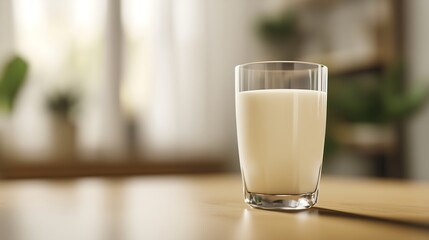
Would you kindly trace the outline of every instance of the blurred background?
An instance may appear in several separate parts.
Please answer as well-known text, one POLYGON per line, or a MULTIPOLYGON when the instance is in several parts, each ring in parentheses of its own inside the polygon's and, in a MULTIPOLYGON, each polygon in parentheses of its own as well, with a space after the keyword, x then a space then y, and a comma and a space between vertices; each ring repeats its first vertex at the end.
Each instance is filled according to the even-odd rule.
POLYGON ((235 123, 234 94, 234 66, 246 62, 268 60, 297 60, 323 63, 329 67, 328 122, 324 163, 324 174, 422 179, 429 180, 429 108, 428 101, 429 69, 429 29, 427 25, 429 0, 304 0, 217 0, 0 0, 0 177, 6 178, 194 172, 239 171, 235 123))

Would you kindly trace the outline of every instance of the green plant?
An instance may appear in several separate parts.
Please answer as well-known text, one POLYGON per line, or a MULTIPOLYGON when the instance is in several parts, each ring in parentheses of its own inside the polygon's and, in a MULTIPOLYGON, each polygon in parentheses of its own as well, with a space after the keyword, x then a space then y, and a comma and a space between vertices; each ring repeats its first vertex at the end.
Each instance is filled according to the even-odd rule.
POLYGON ((12 111, 15 103, 15 101, 26 80, 26 76, 28 71, 28 65, 25 60, 20 57, 16 56, 11 59, 11 60, 7 62, 2 72, 0 80, 0 112, 9 113, 12 111))
POLYGON ((292 11, 284 12, 276 16, 268 16, 261 19, 257 27, 258 32, 260 36, 270 44, 283 44, 292 37, 296 34, 297 28, 297 18, 296 14, 292 11))
POLYGON ((331 81, 328 97, 328 107, 330 115, 337 119, 344 120, 348 122, 383 123, 395 123, 404 119, 419 109, 426 101, 428 94, 428 90, 427 86, 404 86, 405 73, 403 65, 396 65, 387 71, 384 77, 380 78, 373 74, 357 77, 350 79, 336 79, 331 81))

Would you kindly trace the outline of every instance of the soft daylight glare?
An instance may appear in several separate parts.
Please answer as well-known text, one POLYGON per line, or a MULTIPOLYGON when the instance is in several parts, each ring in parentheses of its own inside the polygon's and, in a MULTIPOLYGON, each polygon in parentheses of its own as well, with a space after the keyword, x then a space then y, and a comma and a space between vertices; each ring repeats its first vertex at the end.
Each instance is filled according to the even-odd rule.
POLYGON ((154 3, 150 1, 130 0, 123 1, 122 14, 123 30, 125 34, 126 42, 124 63, 127 70, 124 74, 120 91, 121 103, 127 118, 134 118, 143 114, 147 108, 152 85, 150 79, 153 79, 153 57, 153 43, 150 37, 154 30, 152 22, 153 22, 154 3))
POLYGON ((87 42, 94 38, 94 35, 99 31, 94 31, 94 29, 102 28, 101 21, 94 21, 94 19, 100 19, 104 16, 103 11, 104 9, 101 3, 102 0, 89 1, 83 0, 76 0, 71 2, 72 5, 71 10, 72 14, 71 15, 71 23, 73 30, 75 34, 79 34, 81 36, 76 40, 84 42, 87 42))

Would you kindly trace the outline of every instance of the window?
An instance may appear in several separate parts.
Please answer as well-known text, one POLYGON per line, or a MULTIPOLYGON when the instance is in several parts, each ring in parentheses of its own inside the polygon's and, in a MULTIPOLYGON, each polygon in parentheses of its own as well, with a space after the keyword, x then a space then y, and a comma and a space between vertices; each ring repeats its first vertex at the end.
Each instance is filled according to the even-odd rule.
MULTIPOLYGON (((19 54, 29 63, 30 69, 27 81, 21 91, 13 114, 3 117, 7 123, 2 132, 2 155, 21 163, 49 166, 66 164, 67 167, 81 165, 86 169, 106 163, 129 164, 148 163, 148 159, 155 159, 163 164, 175 164, 180 161, 191 166, 196 161, 209 166, 213 159, 230 159, 236 156, 234 117, 233 66, 244 61, 247 46, 243 44, 247 31, 245 19, 236 20, 236 9, 240 9, 244 2, 184 0, 179 1, 165 0, 109 0, 72 0, 58 1, 52 0, 18 1, 0 0, 5 7, 1 11, 8 14, 6 19, 2 19, 0 24, 8 27, 13 34, 9 36, 1 35, 12 43, 1 57, 9 57, 11 52, 19 54), (77 99, 67 111, 72 118, 68 123, 49 107, 51 103, 66 98, 77 99)), ((215 161, 217 166, 223 161, 215 161)))

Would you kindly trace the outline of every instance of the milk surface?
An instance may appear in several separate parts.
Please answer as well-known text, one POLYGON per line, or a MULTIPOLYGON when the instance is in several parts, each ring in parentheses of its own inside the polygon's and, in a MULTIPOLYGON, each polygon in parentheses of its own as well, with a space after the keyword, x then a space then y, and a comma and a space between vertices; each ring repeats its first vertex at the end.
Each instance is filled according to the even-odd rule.
POLYGON ((298 194, 314 192, 318 183, 319 173, 321 169, 326 125, 326 115, 327 93, 318 91, 290 89, 269 89, 240 92, 237 96, 237 120, 238 140, 240 156, 240 163, 247 190, 254 193, 277 194, 298 194))

